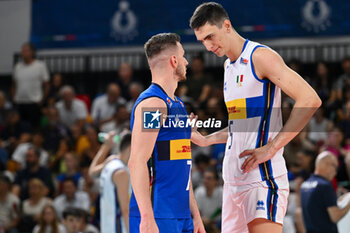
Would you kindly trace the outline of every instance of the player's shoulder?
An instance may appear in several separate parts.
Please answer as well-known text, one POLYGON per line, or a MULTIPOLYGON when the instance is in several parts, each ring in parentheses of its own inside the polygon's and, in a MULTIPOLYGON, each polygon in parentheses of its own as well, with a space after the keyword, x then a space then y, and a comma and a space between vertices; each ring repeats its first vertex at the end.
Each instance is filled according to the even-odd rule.
POLYGON ((162 98, 154 96, 155 97, 150 97, 143 100, 137 105, 136 110, 136 111, 140 111, 140 109, 146 109, 150 110, 155 109, 166 109, 167 107, 166 103, 165 102, 162 98))

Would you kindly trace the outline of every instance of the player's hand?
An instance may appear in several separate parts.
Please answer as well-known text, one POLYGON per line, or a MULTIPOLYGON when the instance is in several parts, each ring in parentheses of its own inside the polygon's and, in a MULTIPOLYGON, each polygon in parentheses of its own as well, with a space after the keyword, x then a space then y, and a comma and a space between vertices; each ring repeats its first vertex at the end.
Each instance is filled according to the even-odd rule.
POLYGON ((152 219, 141 218, 140 229, 140 233, 159 233, 159 230, 156 223, 154 218, 152 219))
POLYGON ((189 117, 190 122, 192 122, 194 120, 195 123, 193 129, 192 127, 192 131, 197 131, 197 127, 196 123, 198 119, 198 115, 195 115, 192 111, 189 117))
POLYGON ((277 150, 273 147, 271 142, 269 141, 266 145, 256 149, 251 149, 243 151, 239 156, 239 158, 244 158, 242 157, 248 156, 244 163, 242 164, 241 168, 245 174, 249 172, 255 168, 261 163, 268 161, 270 159, 276 154, 277 150))
POLYGON ((194 230, 193 233, 206 233, 203 223, 201 219, 202 218, 194 218, 193 221, 194 230))
POLYGON ((107 135, 105 139, 105 140, 104 144, 110 148, 112 148, 114 145, 114 136, 116 135, 116 131, 112 130, 114 131, 110 131, 107 135))

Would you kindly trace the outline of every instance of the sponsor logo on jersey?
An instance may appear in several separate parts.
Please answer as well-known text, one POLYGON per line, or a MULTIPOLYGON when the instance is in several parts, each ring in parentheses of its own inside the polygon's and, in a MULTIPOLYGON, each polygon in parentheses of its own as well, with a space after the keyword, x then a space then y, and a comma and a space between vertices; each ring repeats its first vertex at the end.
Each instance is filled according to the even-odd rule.
POLYGON ((248 59, 246 59, 242 57, 241 56, 240 63, 246 65, 248 64, 248 59))
POLYGON ((258 199, 257 204, 256 210, 265 210, 264 203, 264 201, 260 200, 259 201, 258 199))
POLYGON ((190 139, 180 139, 176 140, 171 140, 170 143, 170 160, 189 159, 191 159, 191 150, 190 139))
POLYGON ((240 119, 245 119, 247 118, 246 99, 238 99, 234 100, 226 102, 226 105, 229 117, 229 120, 240 119))

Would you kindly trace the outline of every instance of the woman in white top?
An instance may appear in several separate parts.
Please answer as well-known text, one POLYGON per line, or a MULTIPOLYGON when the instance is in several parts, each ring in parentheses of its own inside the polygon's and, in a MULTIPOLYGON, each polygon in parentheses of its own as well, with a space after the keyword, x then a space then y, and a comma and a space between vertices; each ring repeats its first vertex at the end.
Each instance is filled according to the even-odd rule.
POLYGON ((51 204, 47 205, 46 205, 41 213, 39 224, 34 227, 33 233, 66 233, 66 229, 65 228, 59 221, 54 208, 51 204))
POLYGON ((43 182, 36 178, 34 178, 29 181, 28 187, 29 189, 29 199, 25 200, 23 204, 23 215, 26 216, 31 216, 36 221, 38 221, 42 212, 43 208, 48 204, 52 203, 51 199, 45 197, 45 192, 47 192, 47 190, 43 182))

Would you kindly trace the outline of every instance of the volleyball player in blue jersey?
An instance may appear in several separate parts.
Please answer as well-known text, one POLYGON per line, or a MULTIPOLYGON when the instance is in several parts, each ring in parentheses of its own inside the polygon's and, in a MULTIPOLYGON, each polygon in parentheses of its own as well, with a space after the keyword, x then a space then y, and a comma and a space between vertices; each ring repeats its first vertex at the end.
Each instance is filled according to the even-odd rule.
POLYGON ((130 233, 175 233, 190 232, 201 233, 205 232, 194 196, 190 179, 191 165, 191 126, 178 124, 177 127, 169 122, 187 122, 187 112, 183 103, 174 93, 179 82, 186 80, 186 67, 188 63, 184 56, 184 52, 178 35, 171 33, 163 33, 153 36, 145 45, 145 49, 152 75, 152 83, 149 88, 142 93, 135 103, 131 116, 132 139, 129 165, 131 181, 133 190, 130 202, 130 211, 129 215, 130 233), (191 213, 193 218, 192 222, 191 213))

